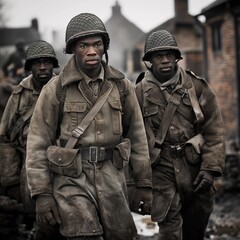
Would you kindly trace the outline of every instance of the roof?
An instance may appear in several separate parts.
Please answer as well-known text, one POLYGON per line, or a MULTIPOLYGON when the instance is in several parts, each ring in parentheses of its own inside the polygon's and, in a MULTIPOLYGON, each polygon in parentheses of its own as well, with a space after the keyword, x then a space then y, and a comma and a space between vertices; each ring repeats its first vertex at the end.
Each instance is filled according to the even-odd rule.
POLYGON ((15 45, 17 41, 22 40, 27 44, 37 40, 40 40, 40 34, 37 29, 36 29, 32 27, 27 27, 23 28, 0 28, 0 37, 1 35, 0 42, 0 46, 15 45))

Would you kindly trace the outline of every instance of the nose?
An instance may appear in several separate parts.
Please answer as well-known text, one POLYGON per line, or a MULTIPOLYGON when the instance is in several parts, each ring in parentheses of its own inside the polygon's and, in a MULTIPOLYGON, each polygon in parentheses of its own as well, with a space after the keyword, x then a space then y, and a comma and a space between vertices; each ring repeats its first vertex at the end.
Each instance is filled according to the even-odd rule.
POLYGON ((91 55, 95 55, 96 53, 95 47, 93 46, 89 46, 88 50, 88 54, 91 55))

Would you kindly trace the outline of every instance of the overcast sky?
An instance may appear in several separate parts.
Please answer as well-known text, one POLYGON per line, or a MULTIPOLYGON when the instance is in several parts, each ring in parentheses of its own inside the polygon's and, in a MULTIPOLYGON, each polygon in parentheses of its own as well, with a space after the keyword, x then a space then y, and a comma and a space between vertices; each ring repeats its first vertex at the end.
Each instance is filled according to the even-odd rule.
MULTIPOLYGON (((40 1, 32 0, 1 0, 5 3, 4 12, 6 20, 6 26, 11 27, 26 27, 30 25, 31 19, 37 18, 39 22, 39 28, 42 35, 47 39, 47 34, 53 30, 65 31, 67 25, 71 18, 82 12, 90 12, 95 14, 103 20, 103 22, 107 21, 111 16, 112 12, 112 6, 116 4, 116 0, 38 0, 40 1)), ((174 16, 174 0, 117 0, 121 7, 122 13, 125 17, 139 27, 142 31, 147 32, 174 16)), ((216 0, 189 0, 189 14, 196 15, 205 7, 216 0)))

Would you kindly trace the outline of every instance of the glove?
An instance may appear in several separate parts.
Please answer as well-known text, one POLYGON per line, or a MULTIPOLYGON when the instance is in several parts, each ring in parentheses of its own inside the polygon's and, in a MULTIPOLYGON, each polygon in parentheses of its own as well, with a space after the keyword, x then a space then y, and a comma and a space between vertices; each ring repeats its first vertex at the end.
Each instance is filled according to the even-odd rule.
POLYGON ((194 188, 195 188, 194 192, 197 193, 204 193, 210 190, 213 184, 214 180, 214 176, 208 171, 203 170, 201 171, 200 171, 197 177, 194 182, 194 188))
POLYGON ((20 186, 19 184, 14 184, 16 185, 8 186, 6 189, 6 195, 12 199, 14 199, 19 203, 21 203, 21 199, 22 201, 21 197, 20 186))
POLYGON ((49 224, 52 225, 56 225, 56 223, 60 224, 61 222, 60 217, 55 199, 54 198, 51 194, 41 194, 43 195, 39 195, 36 200, 36 218, 39 223, 49 224))
POLYGON ((138 187, 140 188, 136 188, 136 190, 132 205, 132 211, 139 214, 143 215, 150 214, 152 202, 152 189, 150 188, 138 187))

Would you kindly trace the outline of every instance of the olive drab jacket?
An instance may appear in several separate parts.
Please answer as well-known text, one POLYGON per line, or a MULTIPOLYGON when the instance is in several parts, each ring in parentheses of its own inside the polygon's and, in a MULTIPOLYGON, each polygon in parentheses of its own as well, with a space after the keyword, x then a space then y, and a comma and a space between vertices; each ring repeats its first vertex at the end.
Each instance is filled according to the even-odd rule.
MULTIPOLYGON (((174 91, 178 92, 181 96, 180 106, 177 109, 172 120, 168 126, 166 137, 163 141, 171 144, 184 143, 191 139, 199 133, 203 135, 205 143, 202 147, 201 152, 201 157, 202 161, 201 168, 203 170, 209 170, 215 172, 216 176, 221 176, 224 166, 225 147, 224 138, 224 128, 222 119, 215 94, 209 84, 203 79, 195 75, 190 71, 185 71, 180 68, 180 83, 176 86, 174 91), (196 120, 196 116, 193 110, 193 107, 188 92, 193 83, 197 98, 201 110, 203 114, 203 118, 200 122, 196 120), (192 82, 186 82, 186 75, 191 76, 192 82)), ((141 82, 137 85, 136 90, 137 94, 143 113, 148 139, 150 155, 152 160, 157 157, 154 153, 155 137, 157 136, 163 114, 165 110, 167 102, 162 91, 160 89, 160 84, 153 75, 151 71, 146 71, 145 75, 141 82)))
POLYGON ((19 85, 15 87, 12 94, 9 99, 2 117, 0 128, 1 148, 1 154, 3 159, 1 161, 1 184, 6 187, 15 185, 16 184, 20 184, 21 198, 24 207, 24 211, 29 212, 35 212, 34 204, 30 197, 29 191, 27 186, 27 182, 25 168, 26 147, 28 130, 30 122, 31 117, 34 109, 35 104, 39 96, 40 92, 35 89, 33 83, 33 77, 34 76, 30 75, 22 80, 19 85))
POLYGON ((29 131, 27 147, 27 173, 29 186, 32 197, 44 193, 53 194, 58 205, 62 222, 60 230, 64 236, 74 236, 85 235, 90 232, 94 235, 102 235, 103 229, 110 229, 104 232, 106 239, 131 239, 137 233, 126 199, 126 183, 123 167, 130 162, 134 172, 136 187, 151 187, 151 170, 146 136, 140 108, 137 101, 133 84, 125 78, 123 74, 110 66, 103 65, 105 74, 104 81, 99 94, 101 96, 108 89, 112 87, 110 94, 103 106, 89 126, 78 141, 77 145, 80 149, 81 160, 76 165, 78 171, 66 169, 59 170, 61 163, 54 170, 54 163, 49 161, 57 155, 48 150, 51 145, 55 144, 56 138, 60 138, 63 148, 70 137, 72 132, 78 125, 94 104, 92 93, 76 66, 73 56, 59 75, 48 83, 42 90, 33 115, 29 131), (81 147, 97 146, 106 147, 115 145, 119 149, 118 156, 115 156, 115 149, 111 159, 97 163, 92 163, 85 160, 90 156, 82 156, 81 147), (66 90, 64 103, 60 104, 58 94, 59 84, 66 90), (121 81, 124 86, 124 101, 122 101, 116 82, 121 81))
POLYGON ((15 87, 12 94, 9 99, 2 117, 0 128, 1 144, 1 149, 4 153, 4 158, 5 160, 2 166, 1 173, 1 180, 3 185, 13 185, 20 182, 20 172, 23 164, 27 139, 27 134, 31 116, 33 111, 34 106, 37 100, 39 95, 39 91, 35 90, 33 85, 32 74, 21 81, 19 85, 15 87))
MULTIPOLYGON (((145 125, 152 165, 153 189, 158 189, 153 194, 152 219, 159 222, 164 221, 169 207, 175 193, 173 189, 166 190, 164 179, 159 182, 158 177, 158 168, 164 166, 172 168, 174 172, 176 185, 182 197, 187 196, 193 192, 193 183, 201 169, 213 172, 215 176, 221 176, 224 168, 225 154, 224 127, 220 111, 218 107, 216 97, 210 85, 203 79, 196 76, 191 71, 185 71, 178 66, 179 78, 179 82, 168 91, 172 94, 163 93, 168 89, 161 89, 161 85, 150 70, 146 71, 141 81, 137 83, 136 90, 137 96, 141 107, 145 125), (180 100, 171 120, 163 120, 164 113, 170 100, 174 103, 178 104, 175 97, 173 99, 170 97, 178 95, 180 100), (162 125, 167 129, 166 136, 160 148, 156 144, 156 138, 159 137, 159 129, 162 125), (195 91, 196 102, 202 115, 198 120, 198 112, 196 115, 196 106, 193 106, 190 92, 194 89, 195 91), (161 195, 159 189, 164 189, 164 194, 161 195), (183 155, 180 151, 184 151, 183 155)), ((208 208, 208 204, 204 207, 208 208)))

